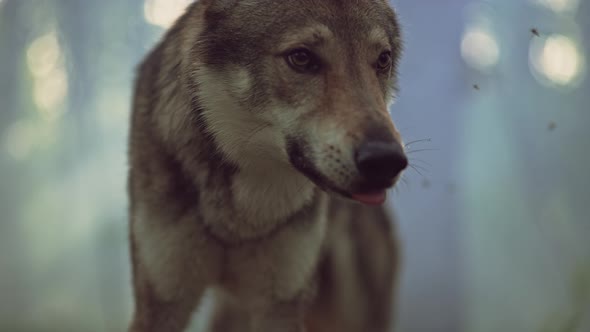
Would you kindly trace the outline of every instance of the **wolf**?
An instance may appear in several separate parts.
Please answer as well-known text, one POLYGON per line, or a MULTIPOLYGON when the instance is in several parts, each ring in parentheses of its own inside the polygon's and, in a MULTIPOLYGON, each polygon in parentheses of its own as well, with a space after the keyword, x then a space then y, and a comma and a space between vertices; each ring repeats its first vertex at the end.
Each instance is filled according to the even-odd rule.
POLYGON ((401 136, 388 112, 397 92, 397 68, 402 46, 397 14, 386 0, 203 0, 192 3, 138 68, 131 120, 129 157, 130 243, 135 309, 129 331, 138 332, 158 331, 173 332, 186 329, 206 290, 212 290, 214 301, 208 331, 299 332, 306 331, 383 332, 391 330, 399 254, 392 218, 384 206, 386 190, 392 187, 408 164, 401 136))

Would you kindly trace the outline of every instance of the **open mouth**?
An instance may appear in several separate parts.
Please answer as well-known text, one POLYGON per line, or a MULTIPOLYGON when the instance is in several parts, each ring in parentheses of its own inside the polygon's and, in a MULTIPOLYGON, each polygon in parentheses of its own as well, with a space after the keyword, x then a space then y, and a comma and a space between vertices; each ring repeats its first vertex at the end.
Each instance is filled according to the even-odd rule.
POLYGON ((384 185, 375 187, 376 186, 371 187, 357 188, 351 191, 346 191, 325 183, 320 187, 324 190, 334 192, 343 196, 347 198, 366 205, 375 206, 382 205, 386 201, 387 195, 387 191, 391 186, 391 184, 384 185))
POLYGON ((363 193, 351 194, 350 197, 354 200, 367 205, 380 205, 384 203, 386 199, 387 194, 385 189, 381 190, 371 192, 363 193))
POLYGON ((357 183, 355 187, 356 189, 350 192, 349 193, 348 197, 358 202, 368 205, 380 205, 384 203, 386 199, 387 195, 387 190, 393 186, 395 182, 395 179, 380 179, 377 181, 357 183))

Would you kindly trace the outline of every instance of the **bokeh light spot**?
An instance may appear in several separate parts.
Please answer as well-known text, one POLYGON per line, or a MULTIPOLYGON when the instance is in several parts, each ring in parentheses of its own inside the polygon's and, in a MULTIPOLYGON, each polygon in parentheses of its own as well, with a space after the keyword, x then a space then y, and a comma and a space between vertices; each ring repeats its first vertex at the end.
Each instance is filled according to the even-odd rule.
POLYGON ((149 23, 165 28, 169 28, 176 20, 179 17, 183 14, 189 4, 194 1, 190 0, 146 0, 144 4, 144 14, 145 18, 149 23))
POLYGON ((36 80, 34 84, 34 98, 35 104, 39 107, 39 111, 45 116, 49 118, 54 118, 60 115, 63 110, 58 108, 65 98, 67 94, 68 90, 67 76, 63 68, 58 68, 60 69, 53 70, 50 75, 42 79, 36 80))
POLYGON ((57 37, 54 31, 37 38, 32 42, 27 51, 27 63, 32 74, 36 77, 43 77, 48 75, 58 64, 61 57, 61 53, 57 37))
POLYGON ((15 160, 20 161, 27 159, 31 153, 34 147, 34 128, 24 121, 18 121, 11 125, 6 131, 3 138, 4 149, 9 156, 15 160))
POLYGON ((499 62, 500 54, 500 48, 493 34, 489 30, 479 27, 471 27, 465 31, 461 44, 461 53, 463 58, 469 66, 478 70, 485 71, 492 69, 499 62))
POLYGON ((65 109, 59 107, 66 98, 68 91, 68 80, 61 49, 55 31, 51 31, 48 33, 39 37, 32 42, 27 51, 27 61, 29 69, 32 74, 34 79, 33 86, 33 99, 41 114, 45 117, 52 119, 57 118, 65 109))
POLYGON ((539 39, 535 38, 531 43, 529 58, 533 71, 541 75, 535 75, 543 83, 547 83, 561 85, 569 85, 573 83, 580 77, 583 72, 584 66, 584 57, 578 45, 572 39, 562 35, 551 35, 546 38, 539 39))

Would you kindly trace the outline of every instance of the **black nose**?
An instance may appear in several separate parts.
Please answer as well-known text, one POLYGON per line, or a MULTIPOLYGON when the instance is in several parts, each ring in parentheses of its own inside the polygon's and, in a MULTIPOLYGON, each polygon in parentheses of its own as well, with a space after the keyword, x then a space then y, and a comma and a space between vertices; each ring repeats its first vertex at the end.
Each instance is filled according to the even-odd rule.
POLYGON ((367 142, 360 146, 356 153, 355 160, 358 169, 363 176, 370 180, 389 180, 393 178, 408 166, 408 161, 404 153, 400 144, 394 142, 390 143, 375 141, 377 142, 367 142))

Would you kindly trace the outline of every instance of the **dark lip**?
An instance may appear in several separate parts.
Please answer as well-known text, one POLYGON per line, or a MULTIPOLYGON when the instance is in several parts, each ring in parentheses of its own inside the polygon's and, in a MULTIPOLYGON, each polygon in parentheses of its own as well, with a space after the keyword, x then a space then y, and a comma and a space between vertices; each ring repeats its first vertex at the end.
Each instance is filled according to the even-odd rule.
POLYGON ((372 183, 366 182, 359 182, 351 188, 347 190, 338 186, 333 183, 313 166, 306 166, 313 164, 307 163, 303 165, 292 164, 296 169, 303 174, 317 186, 322 190, 329 193, 332 192, 340 195, 346 198, 353 199, 353 195, 358 195, 369 194, 387 190, 393 187, 394 179, 372 183))
POLYGON ((369 190, 365 190, 361 191, 357 190, 348 191, 332 187, 329 187, 329 191, 331 191, 343 197, 351 200, 356 202, 358 200, 353 197, 355 196, 362 195, 375 194, 389 189, 393 186, 389 186, 385 187, 381 186, 381 187, 369 190))
POLYGON ((319 188, 325 192, 333 192, 338 194, 347 198, 352 198, 352 193, 342 189, 335 185, 330 181, 310 162, 304 158, 291 158, 291 163, 294 168, 304 175, 311 181, 319 188))
POLYGON ((395 177, 391 179, 382 179, 377 181, 369 182, 359 182, 354 188, 353 192, 357 194, 362 194, 373 193, 389 189, 389 188, 393 187, 395 181, 395 177))
POLYGON ((307 166, 313 164, 309 163, 301 164, 296 163, 292 163, 295 169, 302 173, 320 189, 328 193, 332 192, 340 195, 346 198, 353 199, 354 195, 370 194, 390 189, 393 185, 393 179, 384 183, 360 183, 357 185, 353 185, 350 190, 345 190, 334 184, 313 166, 307 166))
POLYGON ((309 160, 306 156, 307 145, 302 141, 295 139, 289 139, 287 146, 288 156, 293 167, 304 175, 323 191, 336 193, 344 197, 352 199, 353 195, 368 194, 378 192, 389 189, 393 186, 395 178, 389 179, 379 179, 373 182, 359 181, 351 186, 350 190, 343 189, 333 183, 321 172, 315 167, 314 163, 309 160))
POLYGON ((308 169, 304 168, 300 168, 293 164, 297 170, 303 174, 315 184, 319 188, 323 191, 327 193, 334 193, 346 198, 353 200, 355 195, 370 194, 390 189, 393 185, 393 183, 390 185, 382 185, 378 186, 372 185, 358 186, 358 188, 347 190, 341 188, 335 185, 319 172, 318 173, 312 172, 310 173, 308 169))

